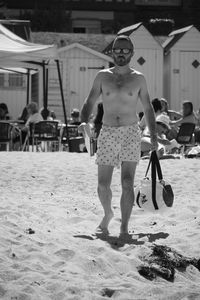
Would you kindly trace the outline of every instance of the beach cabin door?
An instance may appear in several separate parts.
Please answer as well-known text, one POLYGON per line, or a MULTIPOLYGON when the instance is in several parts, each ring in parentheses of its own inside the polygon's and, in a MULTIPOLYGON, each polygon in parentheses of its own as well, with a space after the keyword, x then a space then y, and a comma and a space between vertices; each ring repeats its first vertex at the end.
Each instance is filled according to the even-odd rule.
MULTIPOLYGON (((149 49, 136 49, 133 58, 131 62, 131 67, 140 72, 145 76, 150 97, 151 100, 156 97, 158 97, 162 95, 162 74, 158 74, 159 71, 160 73, 161 68, 158 68, 157 54, 156 49, 154 52, 153 50, 149 51, 149 49), (161 81, 159 84, 159 80, 161 81)), ((137 106, 137 111, 141 111, 144 109, 143 108, 140 102, 139 102, 137 106)))
POLYGON ((142 73, 143 73, 146 79, 150 96, 151 96, 151 98, 155 97, 158 93, 157 89, 156 76, 157 76, 156 71, 157 62, 156 61, 156 51, 150 51, 147 49, 139 49, 138 53, 136 48, 135 53, 135 54, 133 58, 133 68, 142 73))
POLYGON ((69 59, 69 84, 70 86, 69 91, 70 95, 69 93, 70 111, 74 108, 78 108, 80 110, 82 107, 83 103, 85 99, 88 95, 94 79, 98 71, 104 68, 105 67, 105 63, 101 60, 92 58, 93 59, 81 58, 83 59, 77 58, 72 58, 74 59, 69 59))
POLYGON ((191 51, 191 52, 181 51, 180 54, 180 93, 179 97, 180 101, 187 100, 192 101, 195 110, 199 109, 200 105, 200 52, 195 52, 191 51))

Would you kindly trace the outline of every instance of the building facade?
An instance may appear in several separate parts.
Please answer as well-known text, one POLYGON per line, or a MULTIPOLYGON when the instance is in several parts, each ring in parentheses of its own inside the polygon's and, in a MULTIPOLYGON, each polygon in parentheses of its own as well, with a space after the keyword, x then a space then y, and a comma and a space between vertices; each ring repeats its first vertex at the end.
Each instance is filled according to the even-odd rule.
POLYGON ((47 31, 85 33, 107 33, 111 34, 117 32, 122 28, 138 22, 142 22, 153 31, 159 30, 158 34, 167 34, 172 31, 174 27, 178 28, 192 24, 199 28, 200 5, 200 1, 194 0, 27 0, 7 0, 5 6, 0 9, 1 16, 7 18, 12 18, 16 17, 31 20, 32 27, 32 31, 47 31), (163 26, 156 26, 152 20, 157 20, 155 19, 174 20, 163 26))

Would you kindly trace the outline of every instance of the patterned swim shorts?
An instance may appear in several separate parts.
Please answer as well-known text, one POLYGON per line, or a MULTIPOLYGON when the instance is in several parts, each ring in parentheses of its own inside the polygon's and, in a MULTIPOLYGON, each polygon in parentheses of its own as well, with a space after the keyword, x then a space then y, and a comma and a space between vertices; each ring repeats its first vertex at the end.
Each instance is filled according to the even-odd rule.
POLYGON ((138 162, 140 158, 141 152, 141 131, 137 123, 133 123, 135 124, 129 126, 113 127, 103 125, 98 138, 97 144, 96 163, 99 165, 106 165, 119 167, 123 161, 127 161, 138 162))

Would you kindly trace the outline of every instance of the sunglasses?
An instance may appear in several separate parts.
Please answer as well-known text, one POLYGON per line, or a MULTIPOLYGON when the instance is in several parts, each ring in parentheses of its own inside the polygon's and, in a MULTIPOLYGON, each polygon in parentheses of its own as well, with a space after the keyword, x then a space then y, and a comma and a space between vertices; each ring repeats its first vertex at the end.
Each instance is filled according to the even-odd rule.
POLYGON ((128 54, 132 51, 132 49, 126 48, 114 48, 113 51, 115 54, 121 54, 119 53, 128 54))

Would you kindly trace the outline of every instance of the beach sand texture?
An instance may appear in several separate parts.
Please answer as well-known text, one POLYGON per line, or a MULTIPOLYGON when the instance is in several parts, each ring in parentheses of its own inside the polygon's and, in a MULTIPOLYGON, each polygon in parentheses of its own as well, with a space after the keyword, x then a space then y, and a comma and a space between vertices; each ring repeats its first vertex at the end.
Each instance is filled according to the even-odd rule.
MULTIPOLYGON (((200 300, 200 271, 192 265, 187 266, 186 271, 176 270, 174 281, 170 282, 158 276, 155 280, 148 280, 139 274, 138 268, 150 254, 152 243, 169 246, 185 256, 200 258, 200 159, 170 159, 161 161, 164 176, 173 185, 175 200, 173 208, 162 214, 147 214, 135 206, 130 221, 130 230, 134 230, 133 238, 124 241, 119 239, 120 215, 120 170, 114 170, 112 185, 113 195, 113 205, 115 216, 110 225, 110 236, 97 236, 93 234, 103 215, 103 211, 98 199, 96 190, 97 182, 97 168, 94 161, 94 157, 90 158, 87 153, 80 153, 56 152, 52 153, 10 152, 1 152, 0 157, 0 293, 0 299, 19 300, 97 300, 104 299, 143 300, 147 299, 200 300)), ((148 161, 141 160, 137 169, 135 184, 144 176, 148 161)))

